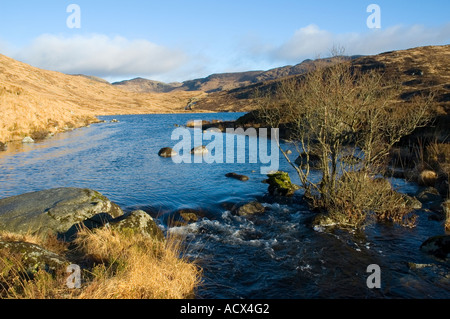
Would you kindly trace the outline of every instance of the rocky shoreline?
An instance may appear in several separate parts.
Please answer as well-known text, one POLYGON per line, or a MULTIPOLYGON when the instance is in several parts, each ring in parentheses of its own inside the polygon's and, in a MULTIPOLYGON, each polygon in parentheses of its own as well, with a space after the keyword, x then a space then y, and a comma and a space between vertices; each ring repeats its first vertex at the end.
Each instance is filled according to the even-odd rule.
POLYGON ((0 252, 8 251, 9 254, 18 255, 22 259, 26 271, 31 278, 40 271, 44 271, 53 274, 76 262, 67 258, 67 256, 76 255, 76 252, 60 255, 37 244, 28 242, 24 240, 6 240, 5 238, 30 236, 42 238, 55 238, 62 243, 70 243, 76 238, 77 232, 84 228, 93 230, 105 228, 118 231, 139 234, 158 241, 164 241, 165 237, 162 231, 150 215, 140 210, 125 214, 120 207, 98 192, 90 189, 68 188, 58 188, 35 192, 7 198, 0 199, 0 252))

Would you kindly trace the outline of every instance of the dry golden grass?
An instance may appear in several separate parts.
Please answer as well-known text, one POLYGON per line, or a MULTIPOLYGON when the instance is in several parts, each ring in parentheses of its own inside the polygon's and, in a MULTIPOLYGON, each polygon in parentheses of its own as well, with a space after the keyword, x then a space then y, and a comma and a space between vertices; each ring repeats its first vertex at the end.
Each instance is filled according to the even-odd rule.
POLYGON ((148 240, 147 237, 134 234, 130 236, 125 234, 108 229, 102 229, 94 232, 84 231, 77 241, 84 253, 101 264, 93 270, 93 281, 83 292, 79 297, 83 299, 181 299, 192 297, 194 290, 200 281, 200 273, 197 266, 180 257, 180 241, 171 238, 166 242, 148 240))
POLYGON ((125 91, 106 83, 95 81, 85 77, 68 75, 39 69, 4 56, 0 54, 0 141, 7 141, 18 140, 37 131, 44 130, 50 132, 58 132, 65 127, 74 128, 84 126, 95 120, 95 116, 106 115, 133 114, 166 113, 184 112, 184 108, 192 97, 203 95, 203 92, 179 92, 155 94, 144 94, 125 91))
MULTIPOLYGON (((85 229, 81 230, 75 243, 76 247, 68 250, 67 245, 62 243, 59 247, 59 252, 76 259, 80 264, 91 265, 83 270, 82 282, 82 289, 70 289, 65 285, 68 275, 63 268, 55 274, 50 274, 42 270, 32 274, 26 271, 23 256, 11 253, 6 250, 0 250, 0 298, 21 299, 181 299, 193 297, 196 288, 200 282, 201 271, 194 263, 181 256, 182 248, 182 243, 179 239, 173 238, 161 241, 135 233, 120 232, 106 228, 93 231, 85 229)), ((18 242, 23 241, 41 245, 49 250, 54 251, 59 246, 51 239, 44 239, 33 236, 27 236, 4 233, 0 235, 3 241, 18 242)))

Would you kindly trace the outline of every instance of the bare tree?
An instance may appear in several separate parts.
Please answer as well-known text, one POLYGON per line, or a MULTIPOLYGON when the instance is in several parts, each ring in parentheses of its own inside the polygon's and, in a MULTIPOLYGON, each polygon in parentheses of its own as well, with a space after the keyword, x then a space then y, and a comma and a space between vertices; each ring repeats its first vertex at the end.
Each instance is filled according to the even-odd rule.
MULTIPOLYGON (((290 134, 290 138, 298 150, 299 158, 294 164, 284 149, 279 145, 284 156, 298 174, 306 195, 315 206, 330 211, 334 207, 351 206, 352 202, 343 204, 343 189, 350 190, 345 183, 358 183, 370 188, 366 178, 373 180, 373 176, 380 172, 392 146, 402 138, 428 122, 427 114, 432 99, 428 97, 421 97, 409 102, 398 102, 400 88, 395 82, 386 80, 382 74, 374 71, 362 72, 352 67, 350 62, 337 58, 337 63, 327 67, 319 65, 315 70, 303 76, 284 80, 277 88, 275 93, 262 95, 257 100, 259 104, 259 114, 270 127, 286 126, 290 134), (323 172, 320 183, 314 183, 310 177, 313 167, 323 172), (358 178, 349 178, 349 173, 356 172, 364 177, 364 183, 358 178)), ((370 201, 366 207, 359 205, 356 215, 360 214, 363 219, 367 210, 376 211, 376 202, 370 201)), ((369 192, 359 188, 360 192, 369 192)), ((379 216, 387 215, 380 212, 379 216)), ((396 221, 400 218, 390 218, 396 221)))

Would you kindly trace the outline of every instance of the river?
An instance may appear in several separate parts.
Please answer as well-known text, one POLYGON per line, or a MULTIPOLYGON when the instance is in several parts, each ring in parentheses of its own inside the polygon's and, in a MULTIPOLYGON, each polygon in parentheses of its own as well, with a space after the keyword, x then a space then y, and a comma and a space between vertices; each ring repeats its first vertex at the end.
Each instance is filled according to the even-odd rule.
MULTIPOLYGON (((247 152, 245 163, 231 162, 174 163, 171 159, 158 157, 158 151, 164 147, 172 147, 181 141, 171 139, 178 125, 182 125, 191 120, 234 120, 243 115, 238 113, 206 114, 137 115, 102 117, 106 122, 60 134, 41 142, 29 145, 11 144, 7 152, 0 152, 0 198, 57 187, 76 187, 96 189, 127 211, 142 209, 156 219, 164 231, 183 235, 186 239, 186 257, 196 260, 203 269, 203 282, 197 293, 198 298, 222 299, 227 298, 266 299, 417 298, 450 298, 450 265, 430 258, 419 250, 420 246, 428 237, 444 234, 442 223, 428 220, 426 212, 418 211, 418 226, 412 229, 383 224, 370 225, 364 232, 352 233, 336 230, 332 232, 320 232, 312 229, 310 223, 314 215, 301 200, 301 190, 290 202, 278 203, 267 197, 267 185, 261 182, 268 177, 259 172, 264 165, 259 162, 251 163, 247 150, 253 138, 247 138, 244 148, 247 152), (174 211, 184 208, 197 209, 204 211, 206 217, 193 224, 169 229, 165 222, 174 211), (268 209, 264 215, 248 218, 233 215, 229 210, 230 205, 252 201, 259 200, 268 209), (381 289, 367 288, 367 267, 374 264, 379 265, 381 272, 381 289), (251 180, 244 182, 224 177, 231 172, 247 175, 251 180), (409 267, 409 263, 429 265, 422 268, 409 267), (119 123, 111 123, 112 118, 118 119, 119 123)), ((418 186, 393 178, 391 183, 402 192, 413 195, 420 190, 418 186)), ((294 171, 277 151, 279 158, 279 169, 289 172, 294 183, 299 183, 294 171)), ((240 146, 236 145, 234 151, 236 157, 240 146)))

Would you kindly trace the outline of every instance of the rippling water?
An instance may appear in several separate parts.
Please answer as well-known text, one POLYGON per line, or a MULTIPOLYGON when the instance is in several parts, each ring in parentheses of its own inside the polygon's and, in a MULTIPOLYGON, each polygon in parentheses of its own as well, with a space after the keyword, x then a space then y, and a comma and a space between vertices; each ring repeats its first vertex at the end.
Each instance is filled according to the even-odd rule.
MULTIPOLYGON (((157 155, 161 148, 175 145, 178 141, 172 141, 171 136, 176 124, 181 125, 190 120, 206 119, 234 120, 243 114, 223 113, 225 114, 119 116, 120 123, 104 123, 62 134, 43 142, 31 145, 10 145, 7 152, 0 153, 0 198, 56 187, 84 187, 97 190, 127 210, 143 209, 157 219, 164 230, 169 231, 164 221, 174 211, 183 208, 201 209, 207 212, 205 218, 189 226, 174 228, 170 232, 185 234, 187 241, 187 256, 196 259, 204 270, 204 281, 198 292, 198 298, 446 298, 450 297, 449 265, 429 258, 420 252, 419 247, 428 237, 443 234, 442 224, 427 220, 426 212, 419 212, 419 224, 414 230, 385 225, 372 225, 362 234, 350 234, 345 232, 323 233, 314 231, 309 224, 314 215, 302 203, 299 196, 294 199, 294 203, 285 204, 275 203, 266 198, 267 185, 262 183, 266 176, 259 174, 261 164, 176 164, 157 155), (227 209, 230 203, 248 202, 255 199, 264 203, 268 212, 262 216, 250 218, 234 216, 227 209), (378 264, 382 271, 382 289, 367 289, 366 280, 369 275, 366 271, 369 264, 378 264), (245 183, 224 177, 229 171, 249 176, 251 180, 245 183), (409 269, 408 262, 432 265, 421 269, 409 269)), ((417 187, 398 180, 391 180, 401 191, 413 194, 418 191, 417 187)), ((295 173, 280 156, 280 169, 290 172, 293 181, 298 183, 295 173)), ((109 121, 113 117, 103 117, 109 121)))

